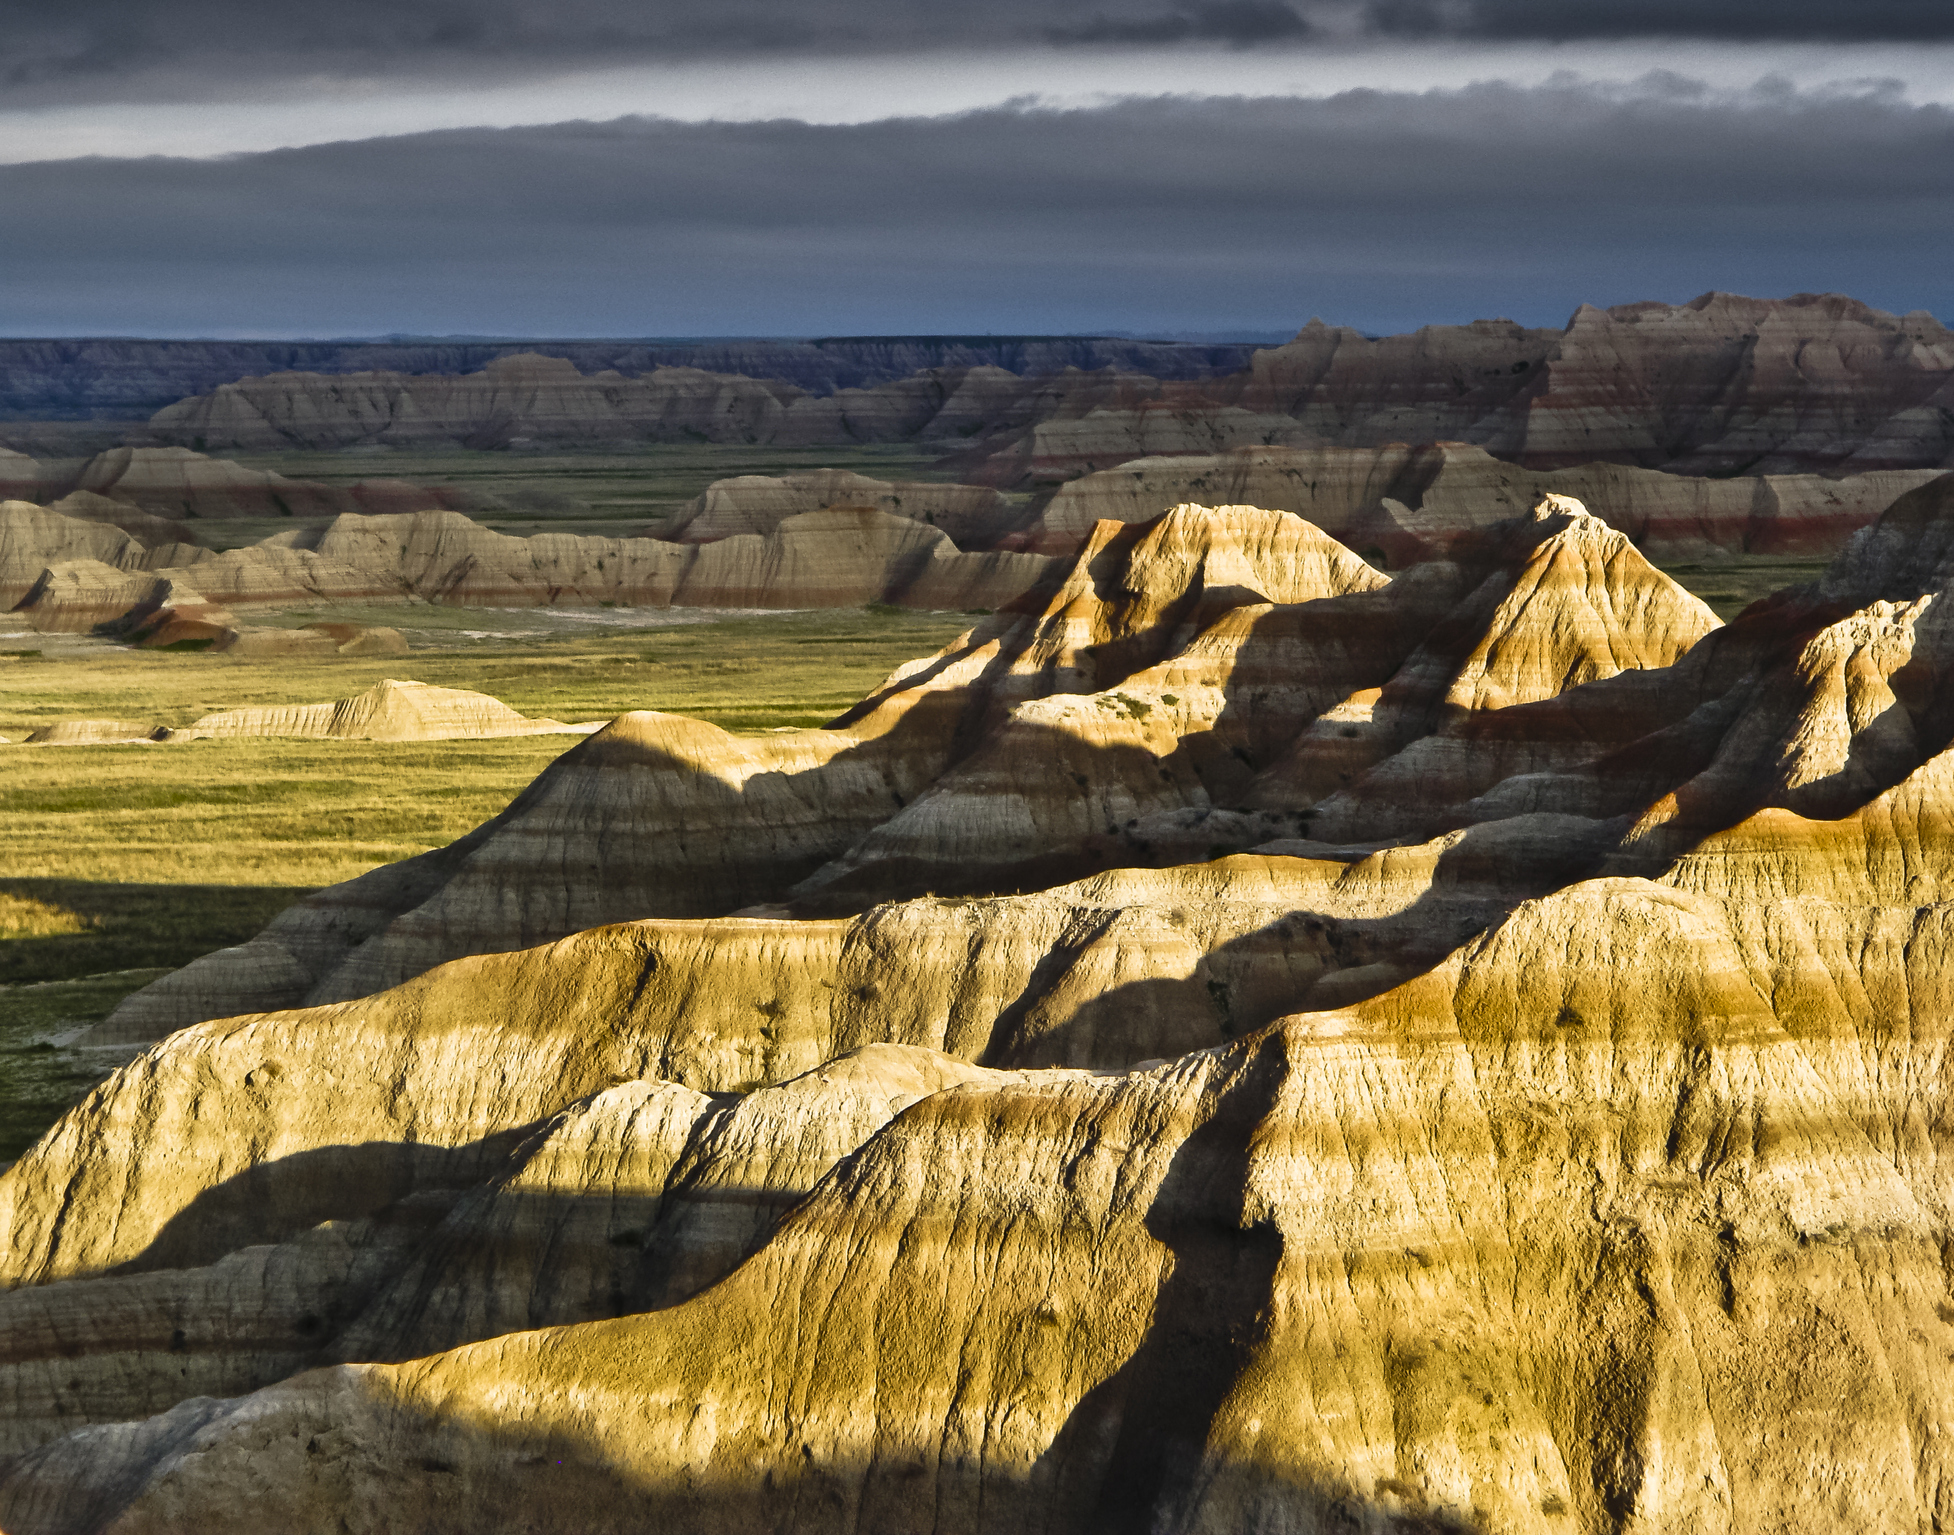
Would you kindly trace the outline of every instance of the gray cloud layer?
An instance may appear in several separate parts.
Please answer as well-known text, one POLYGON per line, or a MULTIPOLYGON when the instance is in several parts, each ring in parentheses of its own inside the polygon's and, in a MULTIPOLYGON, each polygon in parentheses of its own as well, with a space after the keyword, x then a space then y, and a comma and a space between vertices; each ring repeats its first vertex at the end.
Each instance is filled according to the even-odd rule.
POLYGON ((1378 32, 1553 40, 1663 36, 1760 40, 1905 41, 1954 38, 1954 7, 1941 0, 1373 0, 1366 12, 1367 23, 1378 32))
POLYGON ((1954 37, 1954 6, 1943 0, 1453 0, 1141 0, 991 0, 949 6, 925 0, 336 0, 328 6, 261 0, 0 0, 0 80, 17 90, 146 74, 252 71, 267 78, 314 73, 437 73, 474 69, 523 71, 566 64, 815 51, 855 52, 1052 43, 1296 45, 1323 31, 1347 31, 1351 18, 1376 33, 1552 39, 1657 36, 1876 41, 1954 37))
POLYGON ((1945 241, 1954 216, 1954 112, 1881 98, 1617 96, 1486 87, 1416 96, 1355 93, 1325 101, 1152 101, 1063 114, 1005 112, 834 128, 785 123, 687 125, 638 120, 363 141, 216 161, 78 161, 0 168, 0 329, 10 333, 355 334, 393 331, 620 335, 1207 329, 1295 324, 1313 312, 1380 330, 1493 313, 1555 324, 1578 302, 1687 297, 1712 286, 1768 294, 1836 288, 1888 307, 1954 310, 1945 241))

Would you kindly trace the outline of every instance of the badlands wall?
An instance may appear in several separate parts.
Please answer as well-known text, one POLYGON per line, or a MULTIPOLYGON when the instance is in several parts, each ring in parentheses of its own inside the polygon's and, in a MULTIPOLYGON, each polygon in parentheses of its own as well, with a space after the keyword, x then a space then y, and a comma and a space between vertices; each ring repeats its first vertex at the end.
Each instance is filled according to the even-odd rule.
POLYGON ((1057 551, 1076 547, 1098 520, 1144 521, 1181 502, 1247 504, 1296 512, 1354 548, 1377 551, 1395 568, 1443 554, 1453 539, 1522 513, 1544 494, 1573 496, 1656 560, 1711 560, 1733 556, 1828 558, 1856 531, 1874 521, 1898 496, 1948 471, 1939 468, 1874 470, 1837 477, 1803 474, 1710 478, 1597 462, 1544 472, 1505 462, 1468 443, 1443 442, 1370 448, 1241 447, 1224 453, 1142 458, 1064 483, 1036 517, 1004 538, 1002 547, 1057 551))
POLYGON ((118 509, 181 523, 186 519, 249 517, 323 518, 350 513, 382 514, 437 509, 477 510, 486 498, 443 486, 426 487, 395 479, 366 480, 349 486, 330 485, 250 468, 183 447, 125 446, 103 451, 85 460, 40 460, 0 447, 0 500, 19 499, 44 504, 65 515, 107 515, 134 532, 142 525, 115 517, 118 509))
POLYGON ((1057 483, 1145 456, 1219 453, 1245 447, 1378 447, 1391 443, 1465 442, 1528 468, 1549 470, 1598 461, 1698 475, 1843 473, 1946 466, 1954 449, 1946 407, 1954 380, 1954 335, 1924 311, 1898 317, 1835 294, 1760 300, 1713 292, 1683 305, 1582 306, 1559 331, 1492 320, 1380 338, 1314 321, 1284 346, 1256 350, 1242 369, 1209 377, 1112 354, 1054 368, 1047 354, 967 361, 951 352, 903 377, 812 391, 777 375, 693 366, 585 370, 564 356, 506 355, 473 372, 274 373, 240 379, 165 407, 149 423, 155 443, 258 451, 374 444, 497 447, 513 442, 567 445, 683 441, 799 445, 905 441, 938 447, 962 467, 962 477, 1002 487, 1057 483))
POLYGON ((582 606, 781 608, 887 603, 929 609, 964 610, 995 607, 1046 580, 1056 566, 1047 556, 1005 551, 966 553, 929 525, 867 508, 832 508, 782 519, 765 535, 736 535, 698 546, 651 539, 542 534, 526 538, 495 533, 454 512, 343 516, 220 553, 189 545, 148 545, 114 527, 74 519, 22 502, 0 503, 0 608, 41 630, 81 632, 112 624, 179 638, 213 638, 238 627, 238 615, 277 607, 421 601, 485 607, 582 606))
POLYGON ((1721 623, 1576 502, 1552 498, 1389 577, 1290 514, 1186 507, 1148 525, 1101 525, 1061 582, 905 669, 827 729, 740 739, 668 715, 627 715, 558 761, 503 815, 451 847, 315 896, 256 941, 139 995, 103 1032, 151 1044, 0 1178, 0 1524, 8 1530, 1066 1530, 1917 1531, 1947 1520, 1954 1400, 1946 1163, 1954 711, 1954 497, 1942 480, 1905 495, 1815 583, 1721 623))

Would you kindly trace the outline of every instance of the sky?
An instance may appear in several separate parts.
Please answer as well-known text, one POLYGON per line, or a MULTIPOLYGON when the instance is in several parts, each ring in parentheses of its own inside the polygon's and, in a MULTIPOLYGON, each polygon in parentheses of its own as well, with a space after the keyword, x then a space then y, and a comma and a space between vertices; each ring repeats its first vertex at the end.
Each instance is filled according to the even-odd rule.
POLYGON ((1285 333, 1313 316, 1379 333, 1492 316, 1558 326, 1578 304, 1839 290, 1886 309, 1954 313, 1954 4, 1947 0, 598 0, 0 0, 0 334, 242 337, 387 335, 688 336, 950 333, 1285 333))

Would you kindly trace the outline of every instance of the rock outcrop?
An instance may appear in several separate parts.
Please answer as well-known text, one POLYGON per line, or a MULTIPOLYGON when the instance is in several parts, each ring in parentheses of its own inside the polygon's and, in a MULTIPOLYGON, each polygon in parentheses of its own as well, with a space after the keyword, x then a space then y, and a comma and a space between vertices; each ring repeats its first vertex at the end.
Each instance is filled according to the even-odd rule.
POLYGON ((210 556, 210 551, 189 543, 151 544, 115 526, 95 520, 69 516, 22 501, 0 501, 0 613, 14 609, 37 585, 50 566, 84 560, 114 573, 146 572, 190 565, 210 556))
POLYGON ((25 503, 5 503, 0 518, 0 600, 37 629, 82 632, 104 625, 154 626, 154 616, 169 611, 218 625, 241 609, 416 600, 474 606, 616 605, 791 608, 880 602, 926 609, 991 609, 1047 581, 1061 562, 1025 552, 961 552, 944 533, 916 521, 866 508, 833 508, 786 518, 767 535, 738 535, 700 546, 650 539, 541 534, 526 538, 495 533, 454 512, 342 517, 219 554, 186 545, 152 549, 111 528, 74 522, 25 503))
POLYGON ((1466 442, 1536 470, 1603 462, 1694 474, 1796 474, 1949 467, 1954 448, 1947 402, 1954 385, 1954 336, 1924 311, 1897 317, 1835 294, 1760 300, 1713 292, 1683 305, 1582 306, 1560 332, 1492 320, 1380 338, 1314 321, 1287 344, 1255 352, 1240 372, 1136 371, 1123 358, 1022 373, 991 363, 930 365, 911 374, 813 394, 776 376, 680 367, 585 372, 566 356, 505 355, 474 374, 278 373, 242 379, 160 410, 148 428, 156 442, 249 450, 379 443, 491 446, 693 440, 793 444, 911 441, 939 445, 969 478, 1004 487, 1061 481, 1144 457, 1274 446, 1378 447, 1392 443, 1466 442))
POLYGON ((660 537, 683 543, 705 543, 740 534, 769 534, 786 518, 833 507, 867 507, 937 527, 961 547, 988 546, 1009 529, 1013 511, 1000 493, 991 487, 914 481, 889 483, 844 470, 824 469, 805 474, 783 476, 747 475, 716 481, 660 531, 660 537))
MULTIPOLYGON (((67 720, 37 729, 27 736, 27 743, 76 745, 133 742, 181 742, 234 737, 273 737, 394 742, 491 738, 539 734, 589 734, 602 728, 603 721, 576 724, 526 717, 487 694, 386 678, 358 695, 317 704, 255 707, 209 714, 181 727, 110 720, 67 720)), ((260 653, 392 653, 370 645, 358 649, 361 638, 386 631, 361 630, 347 636, 324 631, 315 646, 294 646, 291 651, 265 650, 260 653)), ((268 631, 246 631, 246 639, 268 631)))
POLYGON ((1541 472, 1506 463, 1469 444, 1440 442, 1413 448, 1399 443, 1378 448, 1246 448, 1222 454, 1138 459, 1064 484, 1034 521, 1009 535, 1003 546, 1056 552, 1078 547, 1098 520, 1147 521, 1180 502, 1242 503, 1295 512, 1354 548, 1378 551, 1395 568, 1442 556, 1456 539, 1522 513, 1544 494, 1568 495, 1629 537, 1650 558, 1682 560, 1745 554, 1830 558, 1857 529, 1871 524, 1897 497, 1946 471, 1934 469, 1874 470, 1833 479, 1811 474, 1709 478, 1601 463, 1541 472))
POLYGON ((125 446, 106 450, 85 461, 39 461, 0 449, 0 493, 45 504, 60 513, 114 522, 150 542, 157 541, 151 532, 157 521, 179 524, 177 539, 195 541, 179 527, 187 519, 290 517, 315 519, 349 513, 388 514, 434 509, 474 509, 486 498, 444 486, 425 487, 390 479, 363 481, 350 486, 329 485, 251 468, 179 446, 125 446))
MULTIPOLYGON (((1954 975, 1954 481, 1908 493, 1816 582, 1719 625, 1604 523, 1558 497, 1391 578, 1285 513, 1184 507, 1151 525, 1100 525, 1063 584, 903 671, 831 729, 739 741, 671 716, 629 715, 560 760, 501 817, 442 853, 373 872, 175 980, 187 1022, 108 1079, 0 1180, 0 1521, 9 1531, 1039 1529, 1923 1530, 1949 1517, 1954 1414, 1944 1080, 1954 975), (314 987, 313 1005, 238 1009, 248 969, 267 1003, 314 987), (933 834, 889 835, 935 802, 933 834), (1090 835, 1098 872, 1067 872, 1090 835)), ((133 1008, 103 1038, 154 1034, 133 1008)))
POLYGON ((406 741, 495 737, 548 733, 589 733, 602 727, 602 722, 577 725, 526 717, 486 694, 387 678, 359 695, 326 703, 240 709, 207 715, 184 727, 157 731, 157 740, 180 741, 241 736, 267 736, 380 741, 406 741))
POLYGON ((176 401, 251 377, 297 370, 326 375, 388 371, 411 375, 475 373, 499 358, 529 352, 567 360, 586 374, 613 369, 632 377, 663 365, 780 380, 817 395, 902 380, 926 369, 992 367, 1023 375, 1047 375, 1069 367, 1091 370, 1113 367, 1165 379, 1203 378, 1238 371, 1253 351, 1248 344, 1151 342, 1121 337, 878 336, 792 341, 740 337, 684 343, 605 340, 510 343, 415 340, 376 342, 209 341, 96 338, 65 340, 0 340, 0 422, 140 421, 176 401))

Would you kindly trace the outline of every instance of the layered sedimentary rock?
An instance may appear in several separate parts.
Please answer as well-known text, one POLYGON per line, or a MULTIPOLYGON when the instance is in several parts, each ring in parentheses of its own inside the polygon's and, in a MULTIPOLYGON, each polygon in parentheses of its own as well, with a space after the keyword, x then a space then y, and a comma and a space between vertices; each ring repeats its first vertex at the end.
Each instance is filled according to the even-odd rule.
POLYGON ((240 736, 275 736, 332 739, 398 741, 493 737, 541 733, 590 732, 599 724, 569 725, 553 720, 528 718, 486 694, 387 678, 359 695, 326 703, 240 709, 203 716, 190 725, 160 733, 158 739, 175 741, 240 736))
POLYGON ((1581 306, 1560 333, 1527 330, 1497 322, 1370 341, 1348 330, 1309 326, 1290 345, 1259 353, 1230 404, 1296 418, 1316 441, 1356 446, 1390 441, 1463 440, 1536 468, 1559 468, 1600 460, 1692 473, 1787 473, 1944 465, 1954 445, 1936 406, 1954 373, 1954 335, 1924 311, 1897 317, 1835 294, 1763 300, 1712 292, 1683 305, 1581 306))
POLYGON ((112 719, 91 718, 59 721, 29 732, 25 739, 28 744, 84 745, 146 743, 153 739, 155 727, 145 723, 112 719))
POLYGON ((1720 626, 1595 517, 1554 499, 1392 578, 1283 513, 1184 508, 1150 527, 1103 527, 1056 597, 995 618, 897 677, 832 729, 739 742, 663 716, 631 716, 558 762, 504 817, 443 854, 377 871, 281 929, 290 966, 406 948, 379 908, 432 900, 418 961, 486 933, 491 946, 380 990, 342 969, 338 1002, 198 1022, 145 1050, 0 1178, 0 1522, 10 1531, 148 1530, 1375 1529, 1916 1531, 1946 1520, 1954 1413, 1944 1070, 1954 971, 1954 638, 1940 612, 1954 578, 1954 494, 1941 481, 1905 495, 1825 576, 1720 626), (1115 867, 1066 883, 993 857, 1019 889, 875 898, 825 917, 794 909, 796 868, 874 870, 886 830, 954 785, 966 808, 909 849, 962 868, 1032 800, 1054 844, 1071 821, 1115 867), (972 768, 1033 720, 1098 745, 1006 790, 1008 763, 972 768), (513 950, 515 922, 550 906, 568 936, 513 950), (1183 801, 1106 825, 1115 794, 1139 806, 1173 778, 1183 801), (593 928, 585 918, 611 896, 664 911, 593 928))
MULTIPOLYGON (((316 704, 255 707, 209 714, 181 727, 108 720, 69 720, 37 729, 26 738, 29 743, 92 744, 133 741, 176 742, 238 737, 277 737, 398 742, 566 733, 588 734, 602 727, 602 722, 576 724, 526 717, 489 695, 406 680, 385 679, 356 696, 316 704)), ((364 637, 386 631, 357 630, 350 634, 317 633, 317 645, 296 645, 288 651, 245 645, 246 653, 389 653, 377 646, 359 644, 364 637)), ((316 637, 304 630, 292 631, 303 639, 316 637)), ((246 631, 246 639, 264 631, 246 631)))
POLYGON ((1165 379, 1201 378, 1236 371, 1253 350, 1247 344, 1150 342, 1121 337, 878 336, 797 341, 739 338, 686 342, 591 340, 516 344, 418 340, 375 342, 208 341, 95 338, 68 340, 0 340, 0 420, 35 422, 79 420, 134 421, 183 398, 251 377, 295 369, 328 375, 382 371, 415 374, 475 372, 501 357, 530 352, 569 360, 586 374, 613 368, 629 376, 672 365, 782 380, 817 395, 891 382, 931 368, 997 367, 1028 376, 1112 366, 1165 379))
POLYGON ((823 469, 812 473, 779 477, 751 475, 716 481, 659 532, 662 538, 684 543, 705 543, 736 535, 770 533, 789 517, 834 506, 871 507, 890 515, 906 517, 940 529, 961 546, 989 544, 1007 530, 1012 511, 999 492, 990 487, 922 482, 887 482, 843 470, 823 469))
POLYGON ((1243 369, 1217 377, 1175 368, 1150 375, 1112 357, 1090 366, 1015 372, 994 363, 932 365, 908 375, 812 394, 776 376, 680 367, 585 372, 565 357, 503 356, 476 374, 273 374, 240 380, 158 411, 149 429, 158 442, 252 449, 368 443, 562 444, 679 440, 796 444, 911 441, 941 445, 973 479, 999 486, 1061 481, 1146 456, 1273 446, 1376 447, 1395 442, 1464 441, 1538 470, 1606 462, 1698 474, 1789 474, 1948 466, 1954 447, 1947 408, 1954 370, 1954 336, 1924 311, 1898 317, 1834 294, 1760 300, 1713 292, 1683 305, 1582 306, 1560 332, 1491 320, 1379 338, 1313 321, 1288 344, 1255 352, 1243 369))
POLYGON ((165 408, 152 418, 152 429, 166 440, 202 439, 212 447, 260 450, 295 446, 340 447, 356 444, 501 446, 527 440, 598 442, 698 434, 715 441, 770 441, 788 405, 802 391, 764 381, 685 368, 659 368, 634 379, 610 369, 586 376, 568 360, 526 354, 495 360, 478 374, 417 376, 380 372, 333 375, 287 373, 243 380, 165 408))
POLYGON ((28 595, 51 565, 83 560, 119 573, 143 572, 190 565, 209 556, 209 551, 187 543, 149 544, 110 524, 63 515, 22 501, 0 501, 0 611, 10 611, 28 595))
POLYGON ((767 535, 739 535, 704 545, 554 534, 523 538, 495 533, 454 512, 342 517, 218 554, 184 545, 152 550, 109 528, 77 523, 23 503, 7 503, 0 516, 0 599, 38 629, 80 631, 118 622, 141 624, 151 613, 205 604, 229 613, 251 608, 412 600, 483 606, 586 605, 748 607, 809 607, 883 602, 927 609, 989 609, 1032 589, 1056 568, 1049 557, 1016 552, 962 552, 936 528, 867 508, 833 508, 786 518, 767 535))
POLYGON ((1055 551, 1077 547, 1098 520, 1147 521, 1180 502, 1242 503, 1295 512, 1356 549, 1377 550, 1395 567, 1442 555, 1456 538, 1519 514, 1547 493, 1574 497, 1656 559, 1703 559, 1728 554, 1828 557, 1901 495, 1945 470, 1872 470, 1835 479, 1814 475, 1762 475, 1712 479, 1603 463, 1539 472, 1499 460, 1469 444, 1439 442, 1413 448, 1398 443, 1378 448, 1251 448, 1215 455, 1144 458, 1063 485, 1034 521, 1009 535, 1004 546, 1055 551))
POLYGON ((116 527, 151 547, 175 543, 195 547, 207 547, 209 542, 203 531, 182 519, 157 515, 143 510, 129 503, 83 490, 75 490, 46 503, 46 509, 64 517, 116 527))
MULTIPOLYGON (((0 449, 0 492, 47 505, 68 515, 112 514, 111 507, 177 523, 185 519, 282 516, 317 518, 350 513, 384 514, 462 507, 472 510, 481 498, 441 486, 425 487, 390 479, 363 481, 351 486, 329 485, 250 468, 179 446, 122 446, 81 461, 39 461, 0 449)), ((140 534, 143 529, 117 518, 121 525, 140 534)))
MULTIPOLYGON (((251 944, 201 961, 125 1002, 111 1022, 119 1037, 225 1011, 364 994, 454 956, 544 941, 622 917, 723 913, 783 897, 916 799, 1023 701, 1090 690, 1149 663, 1232 610, 1278 598, 1295 605, 1384 587, 1386 578, 1294 517, 1249 509, 1212 516, 1195 508, 1165 519, 1146 536, 1108 526, 1108 549, 1082 557, 1057 593, 988 618, 945 652, 893 677, 884 690, 827 731, 784 732, 746 743, 698 722, 652 713, 626 714, 543 776, 500 817, 458 844, 302 901, 251 944), (600 824, 585 813, 593 800, 605 806, 600 824), (551 875, 536 881, 538 849, 551 875)), ((1050 850, 1076 873, 1093 867, 1070 838, 1050 850)), ((1042 758, 1027 762, 1072 798, 1074 781, 1042 758)), ((955 870, 944 889, 968 878, 955 870)))

